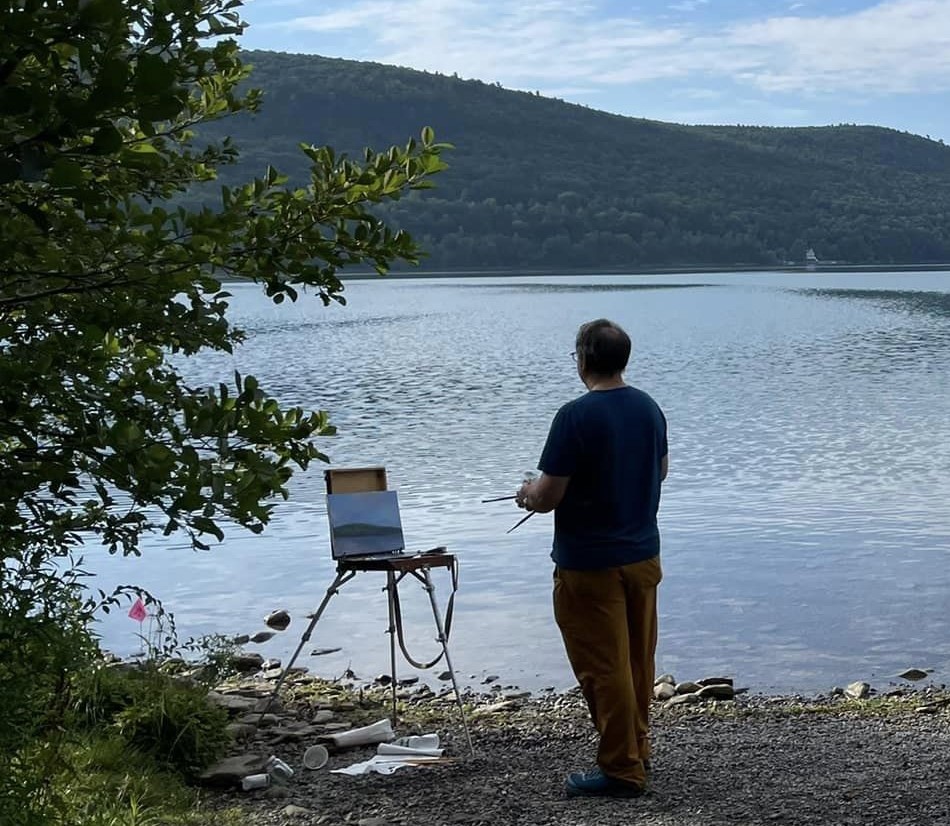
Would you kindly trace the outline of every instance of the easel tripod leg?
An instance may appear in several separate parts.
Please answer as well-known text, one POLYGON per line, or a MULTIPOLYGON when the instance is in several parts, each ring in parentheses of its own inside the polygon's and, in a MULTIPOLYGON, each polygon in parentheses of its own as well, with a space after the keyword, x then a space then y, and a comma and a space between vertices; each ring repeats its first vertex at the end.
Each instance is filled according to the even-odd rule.
POLYGON ((422 573, 425 589, 428 593, 438 634, 438 640, 442 647, 447 667, 450 674, 462 725, 472 758, 475 754, 466 718, 457 679, 450 657, 444 626, 435 596, 434 587, 432 583, 429 569, 424 569, 422 573))
POLYGON ((391 721, 393 726, 397 726, 397 687, 396 664, 396 624, 395 607, 396 589, 397 585, 394 571, 387 571, 387 589, 389 621, 388 633, 390 638, 391 684, 391 721))
POLYGON ((322 601, 303 634, 297 648, 279 676, 277 681, 260 714, 259 720, 263 718, 264 714, 268 711, 305 644, 310 640, 312 632, 323 613, 331 597, 338 592, 340 586, 355 576, 353 571, 338 571, 337 576, 329 587, 322 601))

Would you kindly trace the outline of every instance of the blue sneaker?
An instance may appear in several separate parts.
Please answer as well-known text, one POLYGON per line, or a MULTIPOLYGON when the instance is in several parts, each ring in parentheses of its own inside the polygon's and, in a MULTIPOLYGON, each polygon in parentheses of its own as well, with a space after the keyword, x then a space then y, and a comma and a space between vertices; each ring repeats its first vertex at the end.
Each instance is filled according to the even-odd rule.
POLYGON ((586 773, 571 773, 568 777, 566 783, 566 792, 569 797, 605 797, 632 798, 640 796, 645 792, 644 788, 637 784, 608 776, 598 767, 586 773))

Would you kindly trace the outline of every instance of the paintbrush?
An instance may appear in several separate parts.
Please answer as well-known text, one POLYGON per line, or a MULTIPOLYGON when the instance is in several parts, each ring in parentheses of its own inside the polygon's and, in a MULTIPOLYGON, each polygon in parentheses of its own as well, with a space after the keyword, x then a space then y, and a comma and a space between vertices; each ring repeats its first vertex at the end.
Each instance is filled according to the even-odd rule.
POLYGON ((520 520, 505 533, 508 534, 512 532, 521 525, 528 519, 536 513, 536 511, 530 511, 520 520))

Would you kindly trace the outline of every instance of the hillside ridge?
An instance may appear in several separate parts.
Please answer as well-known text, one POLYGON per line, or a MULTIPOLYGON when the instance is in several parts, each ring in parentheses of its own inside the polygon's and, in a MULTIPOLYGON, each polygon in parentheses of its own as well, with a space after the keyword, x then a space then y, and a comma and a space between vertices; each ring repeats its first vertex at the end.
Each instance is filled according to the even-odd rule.
POLYGON ((253 68, 251 84, 265 91, 262 115, 224 120, 207 131, 212 135, 231 134, 243 153, 241 166, 222 175, 225 182, 260 173, 269 162, 304 183, 306 168, 297 143, 329 144, 356 157, 366 145, 378 149, 405 141, 427 125, 456 148, 445 155, 451 168, 437 177, 436 188, 381 209, 382 218, 410 230, 428 252, 426 270, 766 265, 801 262, 809 247, 823 260, 884 265, 950 262, 950 147, 916 135, 869 125, 789 127, 683 125, 611 113, 478 81, 383 65, 320 56, 251 51, 243 57, 253 68))

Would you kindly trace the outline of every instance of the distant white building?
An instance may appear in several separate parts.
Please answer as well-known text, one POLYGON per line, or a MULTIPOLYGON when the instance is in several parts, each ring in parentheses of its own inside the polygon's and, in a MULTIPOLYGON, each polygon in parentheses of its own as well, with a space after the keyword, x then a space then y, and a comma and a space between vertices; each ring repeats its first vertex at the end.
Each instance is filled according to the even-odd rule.
POLYGON ((809 248, 806 253, 805 258, 805 265, 807 270, 815 270, 819 262, 819 260, 813 248, 809 248))

